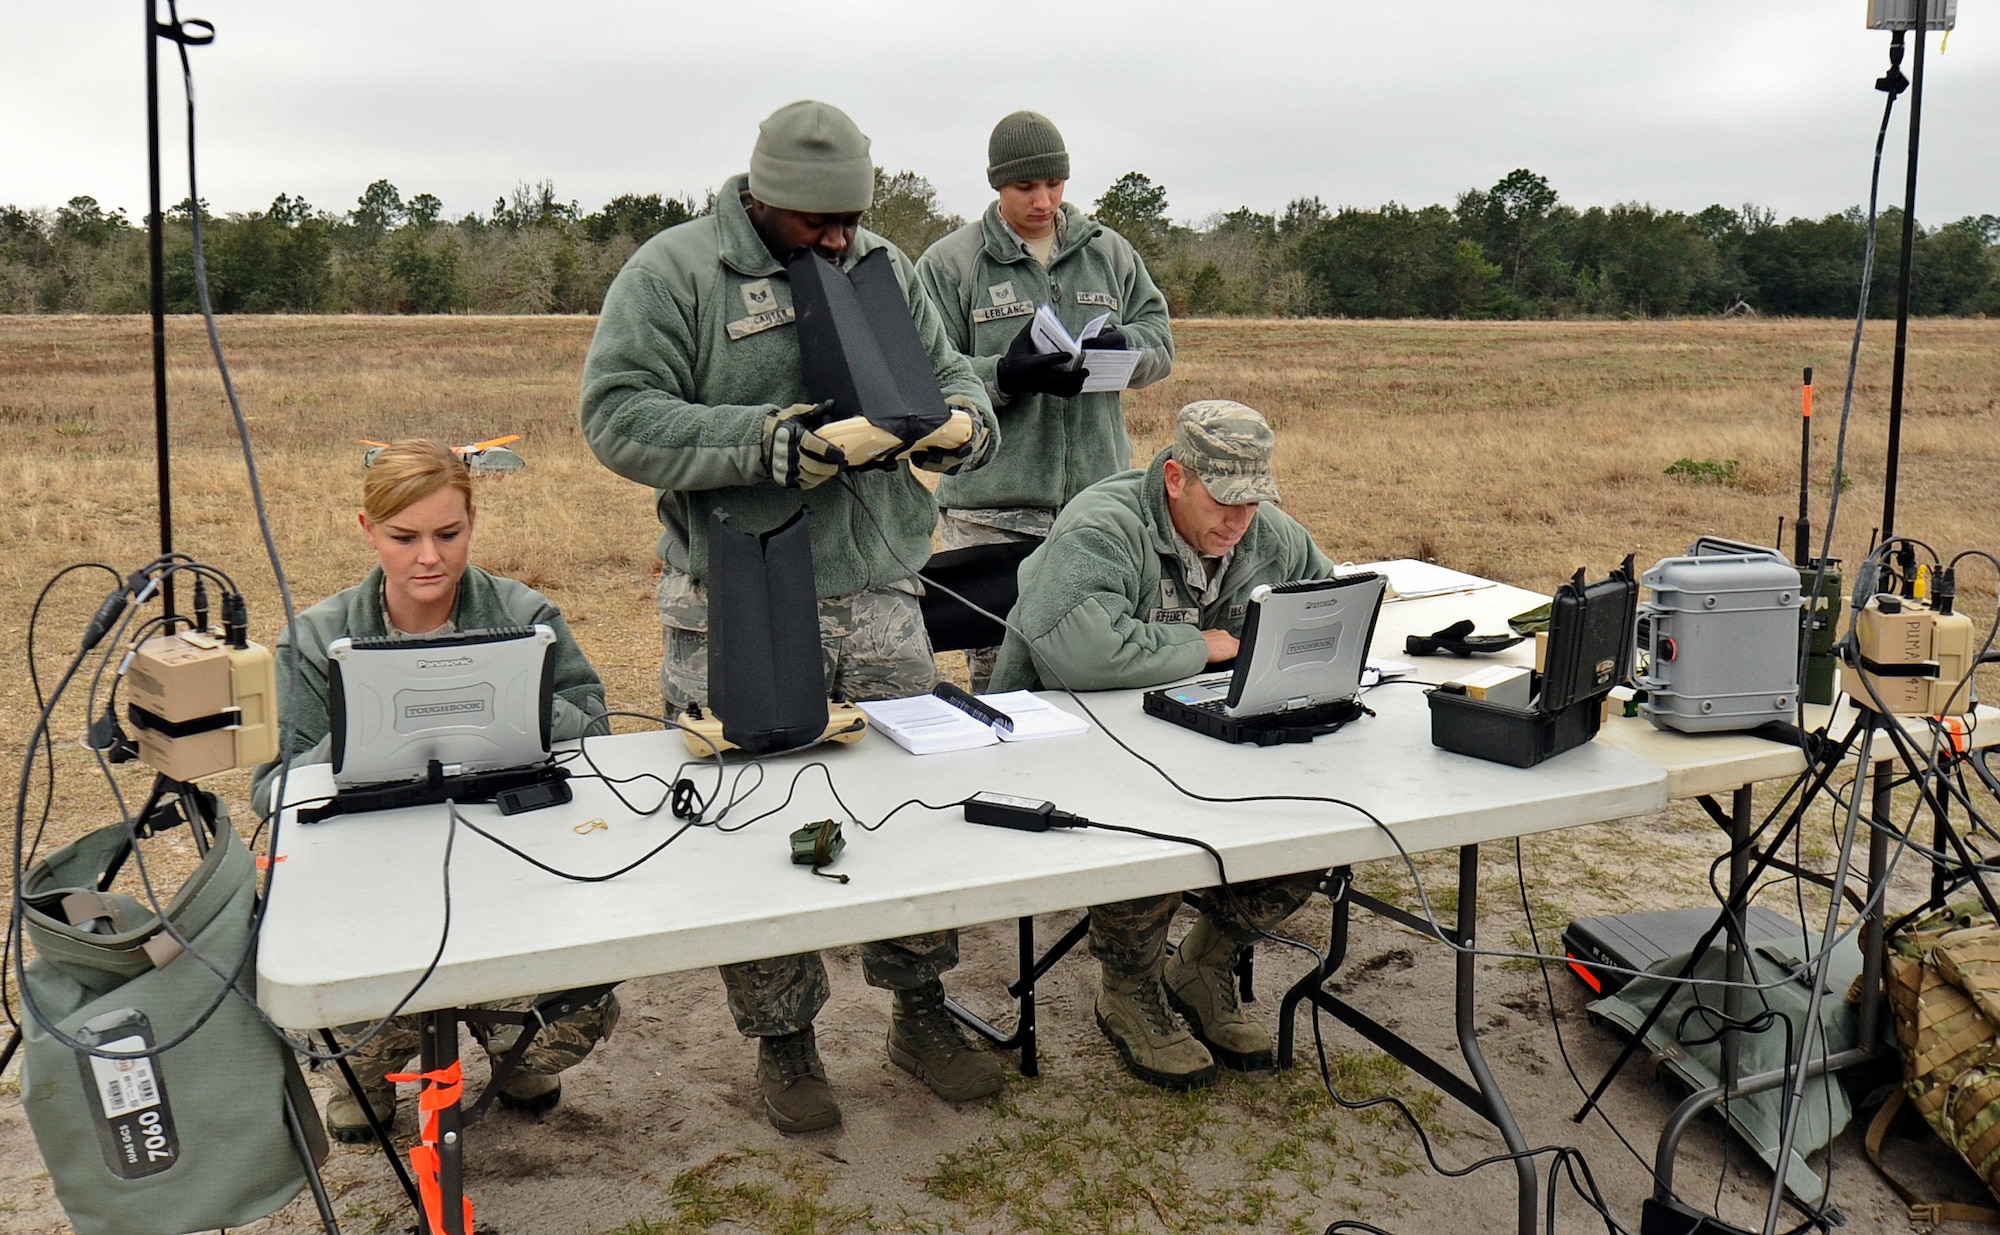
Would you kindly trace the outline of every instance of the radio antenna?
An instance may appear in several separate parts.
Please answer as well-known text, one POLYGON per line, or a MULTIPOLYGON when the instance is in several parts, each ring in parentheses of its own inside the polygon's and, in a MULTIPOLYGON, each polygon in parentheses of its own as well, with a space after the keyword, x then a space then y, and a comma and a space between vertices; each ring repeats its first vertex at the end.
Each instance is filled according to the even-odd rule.
POLYGON ((1797 517, 1794 530, 1795 549, 1794 563, 1802 567, 1808 564, 1812 557, 1808 504, 1811 466, 1811 444, 1813 380, 1813 369, 1808 365, 1803 372, 1801 459, 1797 517))

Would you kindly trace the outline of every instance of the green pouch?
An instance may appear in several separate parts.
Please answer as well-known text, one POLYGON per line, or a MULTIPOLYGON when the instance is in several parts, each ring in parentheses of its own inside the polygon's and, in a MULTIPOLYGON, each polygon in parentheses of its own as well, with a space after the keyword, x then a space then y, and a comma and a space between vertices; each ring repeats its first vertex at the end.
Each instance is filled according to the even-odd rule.
POLYGON ((823 868, 830 865, 846 847, 839 821, 829 818, 802 826, 791 833, 789 838, 792 863, 811 866, 813 874, 843 883, 849 882, 846 874, 826 874, 823 868))

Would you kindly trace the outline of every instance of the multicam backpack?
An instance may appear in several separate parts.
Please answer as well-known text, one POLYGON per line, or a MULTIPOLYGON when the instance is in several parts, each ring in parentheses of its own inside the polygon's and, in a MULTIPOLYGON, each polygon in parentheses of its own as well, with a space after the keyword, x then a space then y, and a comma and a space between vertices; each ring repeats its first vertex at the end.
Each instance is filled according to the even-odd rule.
POLYGON ((1866 1136, 1868 1155, 1910 1207, 1913 1222, 1966 1221, 2000 1225, 2000 1210, 1982 1206, 1925 1202, 1881 1166, 1880 1145, 1890 1121, 1906 1099, 1996 1194, 2000 1194, 2000 927, 1976 904, 1950 906, 1919 919, 1891 939, 1886 959, 1886 990, 1894 1011, 1897 1040, 1905 1063, 1905 1084, 1873 1119, 1866 1136))

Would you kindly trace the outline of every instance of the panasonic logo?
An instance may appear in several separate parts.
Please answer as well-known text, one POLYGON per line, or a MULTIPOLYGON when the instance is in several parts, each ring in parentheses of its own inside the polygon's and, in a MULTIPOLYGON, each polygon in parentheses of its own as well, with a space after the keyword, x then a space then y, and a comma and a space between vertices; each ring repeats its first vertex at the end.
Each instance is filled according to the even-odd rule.
POLYGON ((483 700, 464 700, 460 701, 407 706, 404 710, 404 717, 410 719, 463 714, 482 713, 487 709, 483 700))
POLYGON ((1303 641, 1286 645, 1286 655, 1293 656, 1323 651, 1337 646, 1338 638, 1326 638, 1317 640, 1303 641))
POLYGON ((420 670, 435 669, 460 668, 470 667, 474 662, 470 656, 438 660, 425 660, 421 659, 416 662, 416 668, 420 670))
POLYGON ((1307 611, 1338 606, 1341 602, 1337 599, 1327 599, 1315 602, 1309 602, 1303 607, 1307 611))

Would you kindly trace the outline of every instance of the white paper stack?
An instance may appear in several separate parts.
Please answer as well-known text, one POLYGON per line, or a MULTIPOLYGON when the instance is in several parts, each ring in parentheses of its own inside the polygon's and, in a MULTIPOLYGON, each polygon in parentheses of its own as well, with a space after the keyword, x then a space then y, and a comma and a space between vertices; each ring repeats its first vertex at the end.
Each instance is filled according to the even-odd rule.
POLYGON ((874 728, 915 754, 930 754, 996 744, 999 740, 995 730, 934 695, 926 694, 899 699, 863 702, 858 704, 874 728))
POLYGON ((1029 691, 1022 690, 977 696, 984 702, 1007 715, 1013 722, 1012 730, 997 730, 1003 741, 1019 741, 1078 734, 1088 731, 1091 726, 1087 720, 1055 706, 1029 691))
POLYGON ((1003 740, 1012 742, 1083 733, 1090 728, 1089 722, 1058 708, 1026 690, 977 696, 1012 720, 1013 730, 986 724, 935 695, 928 694, 899 699, 858 703, 873 727, 914 754, 929 754, 991 745, 1003 740))
POLYGON ((1089 370, 1082 389, 1086 392, 1121 391, 1128 387, 1132 372, 1143 353, 1135 349, 1089 349, 1086 357, 1084 343, 1098 335, 1108 323, 1109 313, 1100 314, 1089 322, 1076 336, 1071 336, 1051 306, 1045 304, 1038 309, 1033 321, 1031 335, 1040 353, 1064 353, 1070 357, 1070 369, 1081 363, 1089 370))

